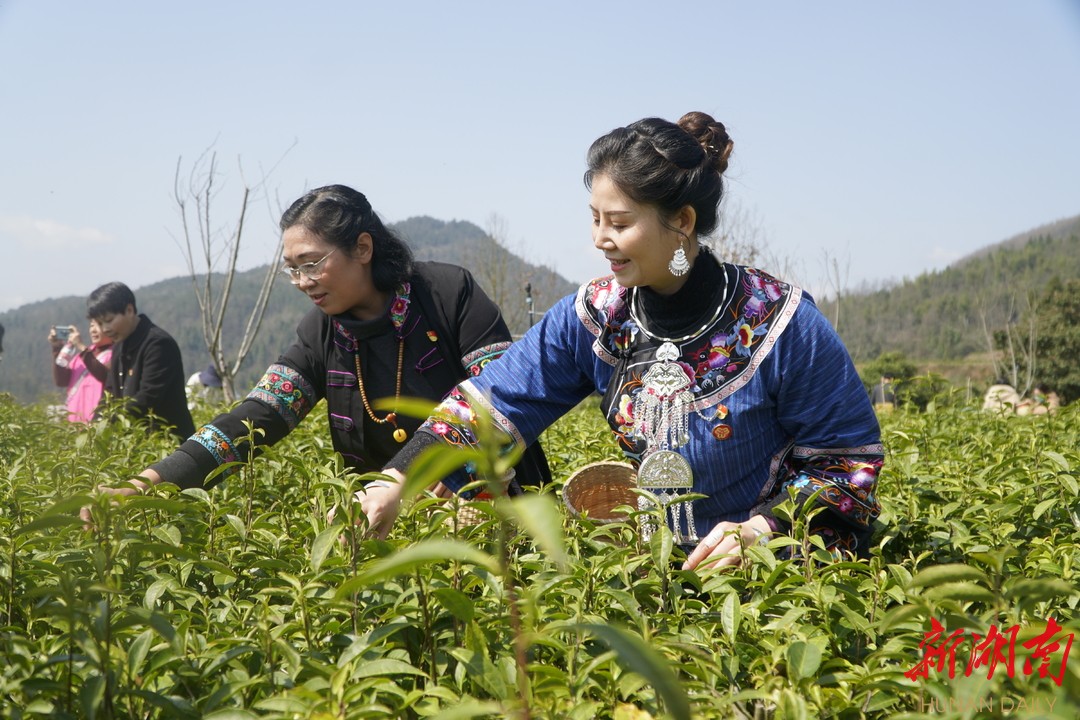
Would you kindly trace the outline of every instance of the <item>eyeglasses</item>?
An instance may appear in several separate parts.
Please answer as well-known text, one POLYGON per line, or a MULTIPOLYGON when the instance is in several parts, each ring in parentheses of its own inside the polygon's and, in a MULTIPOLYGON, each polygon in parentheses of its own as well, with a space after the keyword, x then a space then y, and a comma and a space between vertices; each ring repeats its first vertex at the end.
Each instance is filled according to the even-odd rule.
POLYGON ((323 275, 322 266, 326 259, 335 252, 339 248, 336 248, 317 261, 305 263, 297 267, 283 266, 280 271, 288 276, 290 283, 294 285, 299 285, 301 275, 311 280, 317 280, 323 275))

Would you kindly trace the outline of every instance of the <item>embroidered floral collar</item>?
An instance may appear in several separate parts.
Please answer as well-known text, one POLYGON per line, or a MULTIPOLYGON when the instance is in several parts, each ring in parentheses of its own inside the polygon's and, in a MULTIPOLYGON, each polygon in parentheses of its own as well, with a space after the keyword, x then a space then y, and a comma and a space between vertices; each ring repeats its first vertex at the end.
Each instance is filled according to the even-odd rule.
MULTIPOLYGON (((725 395, 747 381, 768 351, 799 303, 801 291, 759 270, 738 266, 726 265, 736 273, 732 277, 735 288, 732 298, 716 321, 697 336, 680 344, 679 366, 683 367, 692 383, 691 390, 698 399, 694 404, 709 403, 707 398, 722 390, 725 395)), ((610 276, 591 281, 579 291, 577 307, 579 318, 596 339, 592 348, 600 358, 614 365, 618 358, 650 351, 651 343, 631 317, 628 306, 629 292, 610 276)))
MULTIPOLYGON (((403 335, 403 328, 408 317, 411 300, 411 286, 410 282, 404 282, 398 288, 389 306, 388 315, 368 322, 375 324, 382 323, 388 321, 392 325, 395 335, 400 339, 403 335)), ((354 351, 358 343, 356 336, 340 318, 334 316, 333 323, 336 334, 340 335, 354 351)))

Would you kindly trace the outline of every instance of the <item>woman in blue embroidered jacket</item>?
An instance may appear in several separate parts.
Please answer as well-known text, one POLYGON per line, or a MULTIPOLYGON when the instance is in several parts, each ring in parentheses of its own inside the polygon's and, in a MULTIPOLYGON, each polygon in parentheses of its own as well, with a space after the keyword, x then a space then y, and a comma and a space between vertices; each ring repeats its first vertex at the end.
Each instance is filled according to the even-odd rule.
MULTIPOLYGON (((740 563, 739 548, 767 534, 790 529, 773 511, 796 488, 799 506, 820 490, 815 502, 825 508, 811 523, 831 547, 866 554, 871 524, 880 511, 874 493, 883 453, 875 414, 844 346, 806 293, 763 272, 719 261, 700 241, 717 227, 722 178, 733 145, 723 125, 704 113, 688 113, 677 124, 651 117, 608 133, 590 146, 585 182, 590 191, 594 246, 608 259, 613 274, 591 281, 556 306, 485 375, 460 384, 387 468, 399 481, 418 451, 431 442, 471 443, 473 406, 483 406, 519 444, 534 441, 545 428, 594 390, 603 396, 601 407, 629 460, 638 466, 639 486, 652 488, 667 506, 668 521, 690 553, 685 567, 740 563), (678 494, 701 493, 706 498, 680 503, 678 494)), ((398 512, 400 485, 379 483, 360 500, 371 524, 384 534, 398 512)))
MULTIPOLYGON (((196 431, 177 451, 141 473, 150 483, 169 482, 184 487, 202 486, 207 475, 222 464, 248 457, 246 421, 264 432, 259 444, 273 444, 289 433, 322 398, 326 400, 333 445, 351 467, 362 472, 379 470, 420 426, 420 421, 375 407, 377 400, 405 396, 441 400, 459 381, 478 375, 486 363, 504 353, 512 339, 498 309, 461 267, 433 262, 414 262, 408 246, 385 227, 363 194, 340 184, 314 189, 293 203, 280 220, 284 245, 284 274, 316 305, 297 326, 297 340, 268 370, 243 402, 196 431)), ((538 443, 518 468, 522 484, 543 482, 549 473, 538 443)))

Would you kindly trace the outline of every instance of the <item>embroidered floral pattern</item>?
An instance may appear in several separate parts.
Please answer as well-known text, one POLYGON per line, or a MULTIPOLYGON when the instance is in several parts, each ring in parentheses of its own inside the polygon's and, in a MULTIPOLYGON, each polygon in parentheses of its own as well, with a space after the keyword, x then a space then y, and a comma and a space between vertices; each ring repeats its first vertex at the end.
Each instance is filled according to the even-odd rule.
MULTIPOLYGON (((404 324, 408 318, 408 314, 411 301, 411 283, 405 282, 399 286, 391 303, 389 315, 397 337, 402 338, 404 324)), ((358 348, 358 340, 339 322, 334 319, 333 324, 337 337, 335 341, 338 345, 351 352, 356 352, 358 348)), ((430 338, 435 333, 429 333, 430 338)))
POLYGON ((399 335, 407 317, 410 303, 411 287, 411 283, 405 282, 398 288, 397 293, 391 305, 390 312, 390 317, 396 331, 399 335))
POLYGON ((637 326, 630 316, 627 300, 627 289, 615 282, 613 275, 593 280, 583 288, 582 296, 599 326, 600 337, 608 350, 616 354, 624 354, 632 345, 638 330, 637 326))
POLYGON ((461 361, 467 373, 473 377, 479 375, 487 364, 501 356, 509 348, 512 343, 508 341, 505 341, 485 346, 471 352, 462 357, 461 361))
POLYGON ((746 268, 743 284, 748 297, 743 309, 743 315, 748 318, 763 319, 766 315, 769 304, 778 302, 788 290, 788 285, 759 270, 752 268, 746 268))
POLYGON ((846 532, 839 532, 827 526, 821 526, 815 529, 815 534, 820 535, 824 543, 826 550, 834 555, 838 561, 843 559, 844 553, 857 554, 858 544, 858 538, 854 533, 846 532))
MULTIPOLYGON (((708 407, 708 398, 724 390, 738 378, 748 375, 772 345, 761 342, 775 328, 774 317, 789 299, 792 287, 760 271, 741 267, 738 288, 728 307, 711 329, 706 330, 697 342, 692 340, 681 346, 682 356, 677 362, 691 381, 690 391, 695 395, 697 408, 708 407)), ((612 353, 625 355, 633 346, 638 330, 629 313, 625 290, 609 277, 594 280, 584 288, 582 296, 586 301, 599 329, 599 342, 612 353)), ((609 422, 621 447, 631 460, 641 455, 645 448, 633 435, 634 427, 622 410, 623 406, 632 407, 641 389, 641 377, 644 371, 635 370, 621 379, 623 385, 618 389, 619 407, 608 408, 609 422)), ((729 423, 713 428, 713 436, 717 441, 731 437, 733 427, 729 423)), ((713 419, 727 419, 727 408, 720 404, 713 419)))
MULTIPOLYGON (((474 399, 460 388, 470 388, 470 381, 465 381, 462 385, 450 392, 418 430, 430 432, 447 444, 459 448, 471 448, 477 445, 476 427, 478 420, 477 412, 473 408, 473 401, 478 402, 483 412, 489 413, 496 426, 507 432, 507 440, 513 438, 514 442, 508 442, 503 449, 508 452, 515 445, 521 446, 523 443, 519 433, 509 431, 504 418, 492 412, 493 408, 481 399, 474 399)), ((475 463, 467 462, 463 467, 466 480, 463 484, 469 484, 477 480, 475 463)), ((476 491, 471 491, 464 496, 471 497, 476 491)))
POLYGON ((272 364, 247 397, 258 400, 269 406, 281 416, 290 431, 294 429, 313 407, 316 399, 314 390, 305 378, 293 368, 282 364, 272 364))
MULTIPOLYGON (((459 389, 455 388, 447 396, 433 411, 431 416, 420 426, 419 431, 427 430, 449 445, 459 448, 468 448, 476 446, 477 442, 475 432, 476 415, 467 398, 459 389)), ((465 484, 475 481, 475 468, 472 463, 467 463, 464 467, 466 478, 465 484)))
POLYGON ((880 514, 880 506, 873 491, 882 465, 882 456, 818 455, 808 460, 791 480, 783 484, 781 492, 785 492, 788 486, 795 487, 801 494, 810 495, 820 490, 819 500, 847 518, 852 524, 867 526, 880 514))
POLYGON ((617 433, 623 435, 630 434, 634 428, 634 419, 633 415, 634 405, 632 398, 629 394, 624 393, 620 395, 617 411, 613 417, 613 422, 616 428, 617 433))
MULTIPOLYGON (((231 439, 215 426, 208 424, 201 427, 190 439, 201 445, 212 455, 219 466, 228 463, 239 462, 244 459, 241 455, 231 439)), ((239 467, 231 467, 222 472, 221 479, 225 479, 239 471, 239 467)))
POLYGON ((426 429, 446 440, 451 444, 460 446, 476 444, 473 429, 476 419, 476 415, 466 397, 459 389, 455 387, 432 412, 431 416, 421 425, 421 429, 426 429))
POLYGON ((727 315, 731 319, 717 331, 710 334, 706 341, 683 356, 694 365, 698 388, 707 394, 719 389, 727 382, 747 369, 753 356, 762 346, 758 341, 769 333, 771 326, 769 321, 788 296, 791 287, 758 270, 745 268, 741 284, 742 291, 733 299, 727 315))

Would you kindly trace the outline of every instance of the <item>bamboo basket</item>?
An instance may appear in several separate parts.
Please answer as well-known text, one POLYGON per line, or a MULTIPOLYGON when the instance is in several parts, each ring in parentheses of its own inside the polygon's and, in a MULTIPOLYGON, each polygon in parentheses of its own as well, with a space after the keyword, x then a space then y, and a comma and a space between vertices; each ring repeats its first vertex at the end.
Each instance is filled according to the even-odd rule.
POLYGON ((615 511, 620 506, 637 507, 637 495, 632 491, 636 486, 636 472, 630 464, 623 462, 603 461, 589 464, 577 469, 565 482, 562 493, 564 503, 571 515, 577 518, 584 516, 597 523, 604 524, 628 520, 626 513, 615 511))
MULTIPOLYGON (((467 526, 473 526, 478 525, 490 519, 489 515, 476 507, 472 502, 459 499, 460 506, 458 506, 456 523, 459 528, 467 526)), ((445 521, 446 525, 452 527, 456 524, 453 517, 448 517, 445 521)))

